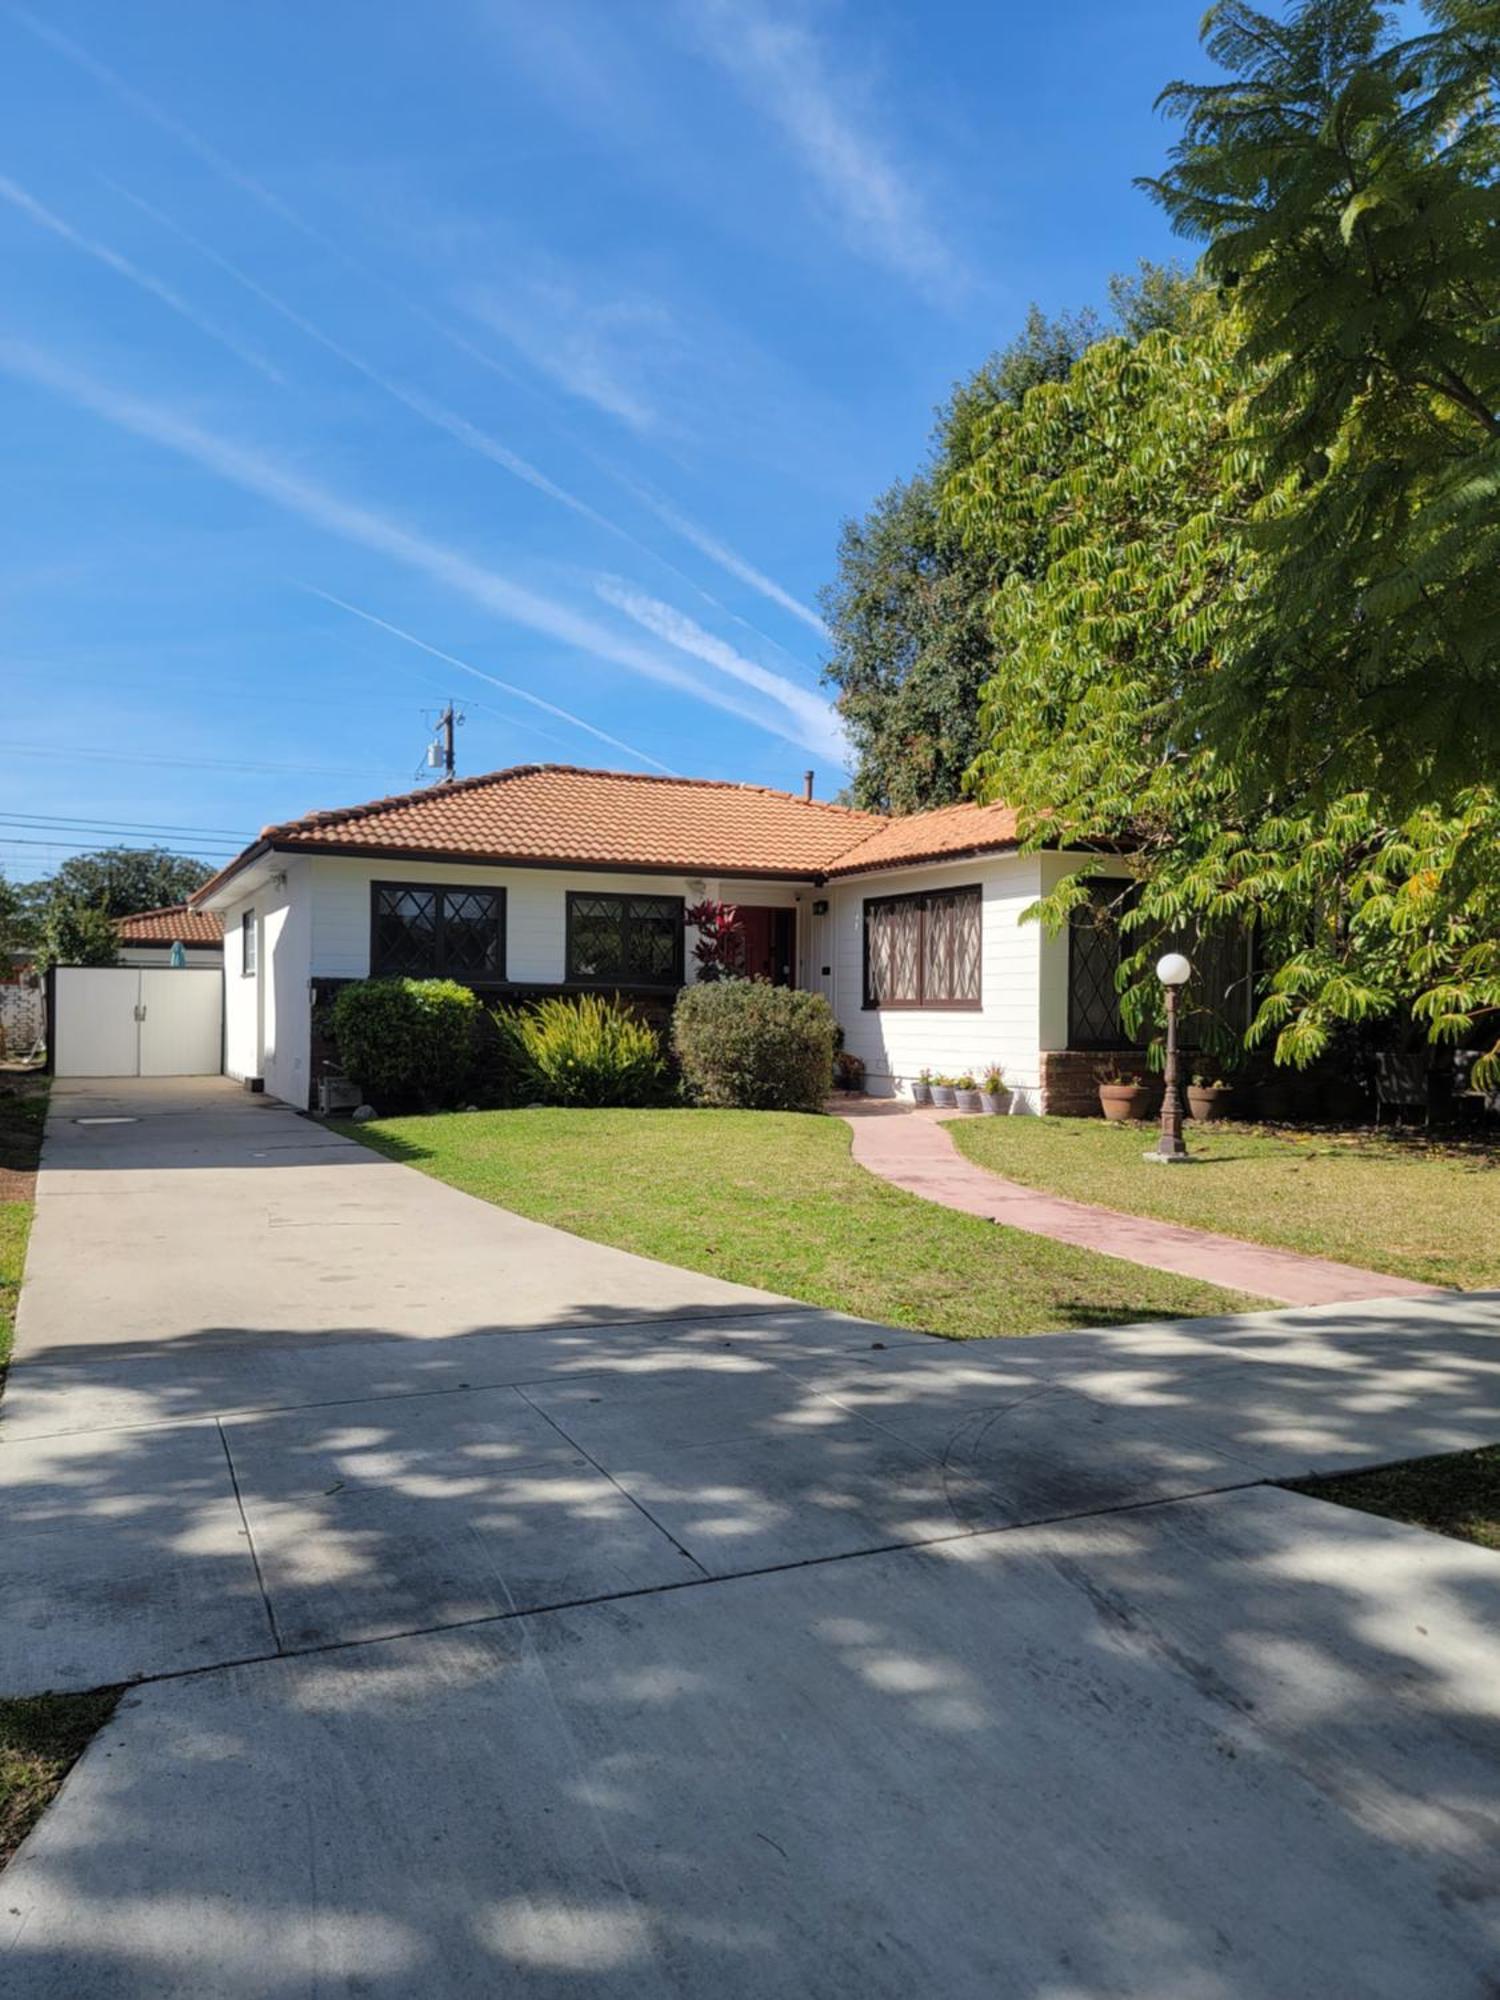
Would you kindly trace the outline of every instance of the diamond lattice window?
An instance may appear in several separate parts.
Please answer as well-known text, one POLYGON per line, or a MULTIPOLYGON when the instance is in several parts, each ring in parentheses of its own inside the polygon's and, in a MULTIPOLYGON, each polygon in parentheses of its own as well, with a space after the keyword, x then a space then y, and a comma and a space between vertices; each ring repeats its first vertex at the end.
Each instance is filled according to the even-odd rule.
POLYGON ((567 974, 569 981, 586 984, 614 983, 626 986, 673 987, 683 983, 683 904, 679 898, 570 893, 567 905, 567 974))
POLYGON ((479 983, 501 981, 505 975, 505 892, 501 890, 402 884, 375 884, 372 890, 372 932, 371 969, 373 976, 446 977, 479 983))

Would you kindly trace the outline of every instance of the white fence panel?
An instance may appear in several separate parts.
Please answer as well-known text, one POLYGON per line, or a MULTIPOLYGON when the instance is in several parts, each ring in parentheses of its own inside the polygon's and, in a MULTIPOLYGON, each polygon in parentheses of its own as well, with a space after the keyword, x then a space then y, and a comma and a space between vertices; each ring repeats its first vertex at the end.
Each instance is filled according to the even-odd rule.
POLYGON ((216 970, 183 968, 57 967, 54 977, 51 1041, 55 1073, 59 1078, 201 1075, 219 1074, 222 1067, 222 973, 216 970))

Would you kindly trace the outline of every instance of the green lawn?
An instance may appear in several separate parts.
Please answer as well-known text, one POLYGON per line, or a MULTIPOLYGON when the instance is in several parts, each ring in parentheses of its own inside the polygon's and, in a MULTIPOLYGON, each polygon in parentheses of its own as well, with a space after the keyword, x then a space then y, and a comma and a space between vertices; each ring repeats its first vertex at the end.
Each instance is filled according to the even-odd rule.
POLYGON ((1375 1470, 1289 1483, 1292 1489, 1341 1505, 1411 1523, 1500 1552, 1500 1445, 1412 1461, 1375 1470))
POLYGON ((1377 1135, 1369 1132, 1272 1133, 1252 1126, 1186 1126, 1187 1142, 1197 1164, 1179 1168, 1148 1166, 1140 1156, 1154 1135, 1147 1127, 1094 1120, 1019 1118, 952 1121, 947 1128, 961 1152, 979 1165, 1029 1185, 1134 1213, 1222 1231, 1249 1240, 1314 1254, 1421 1281, 1467 1289, 1500 1288, 1500 1142, 1430 1143, 1416 1134, 1377 1135))
POLYGON ((393 1157, 473 1194, 586 1237, 723 1278, 780 1292, 811 1303, 954 1337, 1002 1335, 1246 1309, 1261 1301, 1025 1235, 921 1201, 870 1176, 850 1159, 850 1130, 835 1119, 785 1114, 681 1110, 593 1111, 535 1109, 397 1118, 340 1128, 393 1157))
POLYGON ((0 1699, 0 1868, 8 1861, 54 1795, 95 1732, 105 1723, 116 1705, 121 1689, 110 1688, 81 1694, 49 1695, 19 1699, 0 1699))
POLYGON ((0 1077, 0 1376, 8 1362, 13 1335, 15 1306, 20 1286, 33 1205, 31 1179, 38 1160, 47 1099, 45 1079, 24 1075, 0 1077))

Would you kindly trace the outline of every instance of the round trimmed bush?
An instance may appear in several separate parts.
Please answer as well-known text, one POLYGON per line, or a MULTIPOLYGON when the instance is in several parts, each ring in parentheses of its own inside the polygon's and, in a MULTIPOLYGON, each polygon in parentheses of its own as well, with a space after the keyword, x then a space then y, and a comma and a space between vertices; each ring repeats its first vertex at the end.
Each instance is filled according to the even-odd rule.
POLYGON ((474 1067, 476 1025, 480 1014, 478 999, 470 989, 454 981, 392 978, 355 982, 338 990, 333 1002, 332 1027, 342 1067, 378 1108, 445 1106, 461 1101, 474 1067))
POLYGON ((831 1087, 836 1020, 824 996, 758 981, 733 980, 689 986, 678 999, 673 1018, 673 1046, 686 1084, 701 1104, 724 1108, 820 1111, 831 1087))

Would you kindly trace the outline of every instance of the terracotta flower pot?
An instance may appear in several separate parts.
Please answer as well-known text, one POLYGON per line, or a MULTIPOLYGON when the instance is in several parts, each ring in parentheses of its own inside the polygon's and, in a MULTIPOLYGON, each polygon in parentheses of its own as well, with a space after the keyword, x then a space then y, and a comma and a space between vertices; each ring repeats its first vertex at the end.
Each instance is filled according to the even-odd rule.
POLYGON ((1188 1085, 1186 1095, 1189 1114, 1194 1121, 1211 1122, 1228 1118, 1233 1111, 1234 1093, 1232 1086, 1220 1085, 1188 1085))
POLYGON ((1113 1083, 1101 1083, 1098 1087, 1101 1109, 1106 1120, 1114 1122, 1147 1120, 1153 1115, 1156 1095, 1154 1088, 1147 1082, 1117 1082, 1113 1083))

